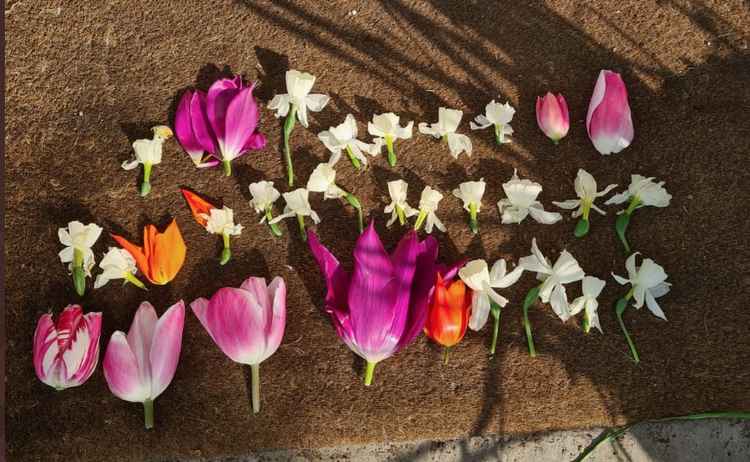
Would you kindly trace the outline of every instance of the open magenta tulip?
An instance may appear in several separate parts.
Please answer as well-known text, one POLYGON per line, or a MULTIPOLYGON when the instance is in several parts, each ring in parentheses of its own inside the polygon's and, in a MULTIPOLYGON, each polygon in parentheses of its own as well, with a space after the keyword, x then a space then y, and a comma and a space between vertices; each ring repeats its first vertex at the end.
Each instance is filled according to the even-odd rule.
POLYGON ((537 97, 536 104, 536 115, 538 126, 544 133, 548 137, 556 144, 567 135, 569 128, 569 113, 566 101, 561 93, 556 96, 549 92, 543 97, 537 97))
POLYGON ((55 325, 51 314, 44 314, 39 320, 34 334, 33 355, 33 361, 37 377, 44 383, 58 390, 74 387, 83 384, 92 374, 98 362, 101 327, 102 313, 98 312, 83 314, 82 309, 79 305, 69 305, 62 311, 55 325))
POLYGON ((618 153, 630 145, 634 136, 634 131, 628 99, 627 91, 624 82, 619 74, 609 70, 601 70, 597 80, 587 113, 586 125, 589 136, 597 151, 604 155, 618 153))
POLYGON ((185 313, 184 303, 181 299, 158 318, 155 309, 149 302, 143 302, 137 310, 127 335, 120 331, 113 332, 106 350, 103 362, 104 376, 111 392, 120 399, 131 402, 139 402, 143 404, 145 425, 147 429, 153 428, 154 422, 153 401, 164 392, 173 379, 180 356, 185 313))
POLYGON ((308 231, 309 246, 326 280, 327 288, 325 308, 341 340, 356 354, 366 360, 365 385, 371 385, 375 365, 404 348, 417 337, 424 327, 427 315, 429 294, 436 282, 438 245, 436 240, 431 236, 420 243, 416 231, 410 231, 402 238, 394 252, 390 256, 385 250, 372 222, 358 239, 354 251, 354 267, 351 275, 342 267, 334 255, 320 243, 313 231, 308 231))
POLYGON ((277 350, 284 334, 286 318, 286 287, 282 277, 275 277, 268 286, 264 278, 250 277, 238 288, 221 288, 210 299, 200 298, 191 303, 191 308, 213 340, 228 357, 237 363, 250 365, 252 374, 252 404, 254 413, 260 412, 259 377, 259 365, 277 350))
POLYGON ((231 175, 231 161, 252 150, 262 149, 266 143, 266 137, 257 130, 260 117, 260 112, 252 92, 255 85, 245 86, 240 76, 230 79, 221 79, 213 83, 206 94, 198 90, 189 90, 184 93, 178 105, 175 116, 175 135, 197 167, 210 167, 222 163, 227 176, 231 175))

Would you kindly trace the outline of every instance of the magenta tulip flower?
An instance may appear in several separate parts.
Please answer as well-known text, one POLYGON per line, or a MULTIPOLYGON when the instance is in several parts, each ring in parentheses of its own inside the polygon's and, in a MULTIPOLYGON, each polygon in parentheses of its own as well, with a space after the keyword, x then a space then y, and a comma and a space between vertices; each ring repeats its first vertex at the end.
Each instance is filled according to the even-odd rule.
POLYGON ((109 342, 103 362, 104 376, 111 392, 120 399, 131 402, 139 402, 143 404, 146 430, 154 427, 153 401, 164 392, 173 379, 179 359, 181 349, 185 312, 184 304, 181 299, 158 318, 155 309, 149 302, 143 302, 137 310, 127 336, 121 331, 114 332, 109 342))
POLYGON ((192 310, 217 345, 229 358, 238 363, 250 365, 252 376, 252 397, 253 413, 260 412, 259 378, 259 365, 277 350, 284 334, 286 318, 286 287, 282 277, 275 277, 268 286, 264 278, 250 277, 238 288, 221 288, 210 299, 200 298, 191 303, 192 310))
POLYGON ((543 97, 537 97, 536 104, 536 115, 538 126, 544 133, 548 137, 556 144, 567 135, 569 128, 569 113, 566 101, 561 93, 556 96, 549 92, 543 97))
POLYGON ((198 167, 208 167, 217 165, 220 160, 227 176, 231 175, 231 161, 253 150, 262 149, 266 143, 266 137, 258 131, 260 112, 252 93, 254 84, 245 87, 239 75, 233 79, 221 79, 213 83, 206 94, 198 90, 185 92, 178 105, 175 117, 175 132, 177 139, 198 167), (214 159, 204 158, 205 154, 214 159))
POLYGON ((69 388, 81 385, 89 379, 96 367, 99 355, 99 341, 101 330, 102 313, 98 312, 83 314, 81 306, 77 305, 69 305, 62 311, 55 325, 51 314, 46 314, 40 317, 34 334, 33 353, 33 361, 36 374, 40 381, 58 390, 69 388))
POLYGON ((627 91, 624 82, 619 74, 609 70, 601 70, 589 105, 586 121, 586 125, 589 136, 598 152, 604 155, 618 153, 630 145, 634 136, 634 131, 628 99, 627 91))
POLYGON ((326 280, 327 288, 325 308, 341 340, 355 353, 367 362, 364 383, 369 386, 372 380, 375 365, 406 347, 422 332, 427 316, 429 295, 436 282, 438 245, 436 240, 431 236, 420 243, 416 232, 412 230, 405 234, 391 255, 386 252, 372 222, 359 237, 354 250, 354 267, 351 275, 342 267, 334 255, 320 243, 313 231, 308 231, 309 246, 326 280))

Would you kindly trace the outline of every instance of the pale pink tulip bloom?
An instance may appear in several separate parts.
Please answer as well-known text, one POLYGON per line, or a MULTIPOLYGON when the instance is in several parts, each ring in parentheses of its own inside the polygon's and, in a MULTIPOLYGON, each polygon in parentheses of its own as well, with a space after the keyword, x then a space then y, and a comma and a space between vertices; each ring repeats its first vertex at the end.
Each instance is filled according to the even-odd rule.
POLYGON ((634 131, 627 91, 624 82, 619 74, 609 70, 601 70, 597 80, 587 113, 586 125, 589 136, 598 152, 604 155, 618 153, 630 145, 634 136, 634 131))
POLYGON ((536 104, 536 115, 538 126, 544 133, 548 137, 556 144, 567 135, 570 126, 569 119, 569 114, 567 102, 561 93, 556 96, 549 92, 543 97, 537 97, 536 104))

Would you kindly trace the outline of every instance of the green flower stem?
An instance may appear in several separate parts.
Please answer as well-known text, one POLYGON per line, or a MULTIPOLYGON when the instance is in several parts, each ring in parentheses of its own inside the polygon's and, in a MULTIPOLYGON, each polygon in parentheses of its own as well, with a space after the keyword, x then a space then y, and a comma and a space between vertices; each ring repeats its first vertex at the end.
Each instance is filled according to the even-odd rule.
POLYGON ((137 278, 130 272, 126 272, 124 276, 125 281, 131 283, 137 287, 138 287, 144 290, 149 290, 145 287, 144 283, 137 278))
POLYGON ((406 218, 404 210, 399 206, 397 205, 396 204, 395 208, 399 221, 399 222, 403 227, 406 223, 406 218))
POLYGON ((478 227, 477 212, 477 205, 474 203, 469 203, 469 226, 472 232, 476 235, 479 231, 478 227))
POLYGON ((499 333, 500 320, 501 314, 501 306, 491 301, 491 310, 490 312, 494 320, 493 333, 492 341, 490 351, 490 355, 493 356, 495 355, 497 342, 499 333))
POLYGON ((225 265, 231 258, 230 239, 230 235, 226 233, 222 233, 223 243, 223 248, 220 259, 220 265, 225 265))
POLYGON ((616 304, 616 313, 619 325, 625 337, 632 355, 633 359, 635 363, 639 363, 640 359, 637 350, 633 341, 624 323, 623 318, 623 313, 627 307, 627 303, 629 299, 632 295, 632 288, 626 296, 618 300, 616 304))
POLYGON ((147 400, 143 402, 144 412, 144 422, 146 430, 154 428, 154 406, 152 400, 147 400))
POLYGON ((631 200, 626 210, 617 217, 615 227, 617 235, 621 242, 627 254, 631 254, 631 249, 626 237, 626 233, 632 214, 640 203, 640 199, 635 195, 631 200))
POLYGON ((304 216, 300 215, 296 215, 299 228, 301 234, 302 240, 306 242, 307 241, 307 237, 306 233, 305 228, 304 216))
POLYGON ((393 138, 390 136, 385 136, 385 140, 387 152, 387 159, 390 166, 393 167, 396 165, 397 158, 395 154, 393 143, 393 138))
POLYGON ((73 266, 72 273, 74 285, 76 291, 79 296, 83 296, 85 292, 85 287, 86 283, 85 280, 86 276, 84 268, 83 269, 84 259, 83 253, 80 249, 76 248, 74 250, 73 266))
POLYGON ((638 196, 634 196, 631 200, 625 212, 627 214, 632 214, 635 209, 641 204, 641 200, 638 196))
POLYGON ((269 205, 266 210, 265 213, 266 221, 273 234, 278 237, 282 236, 282 234, 281 230, 276 223, 270 223, 273 218, 272 210, 272 206, 269 205))
POLYGON ((296 105, 292 104, 284 124, 283 131, 284 150, 287 169, 288 185, 291 187, 294 183, 294 176, 290 144, 290 136, 294 128, 297 109, 296 105))
POLYGON ((450 347, 445 346, 443 350, 443 364, 446 365, 448 364, 450 348, 450 347))
POLYGON ((575 237, 580 238, 585 236, 588 234, 590 225, 589 222, 589 217, 591 206, 591 202, 583 200, 582 203, 582 215, 581 219, 577 222, 574 233, 575 237))
POLYGON ((589 334, 591 327, 590 320, 587 312, 584 309, 583 317, 583 321, 582 326, 585 334, 589 334))
POLYGON ((140 189, 140 194, 143 198, 150 193, 151 189, 150 178, 152 169, 152 165, 149 161, 143 164, 143 180, 140 189))
POLYGON ((370 386, 372 383, 375 367, 377 363, 373 363, 368 361, 366 364, 366 368, 365 372, 364 381, 365 386, 370 386))
POLYGON ((501 124, 494 124, 494 129, 496 142, 499 146, 503 144, 502 139, 503 125, 501 124))
POLYGON ((355 156, 350 146, 348 144, 345 149, 350 160, 355 169, 360 170, 361 168, 361 163, 359 159, 355 156))
POLYGON ((231 176, 232 172, 231 160, 222 160, 222 164, 225 176, 231 176))
POLYGON ((413 229, 417 231, 420 229, 424 222, 427 216, 426 212, 422 210, 420 210, 420 211, 413 229))
POLYGON ((528 308, 535 302, 539 295, 540 285, 531 289, 526 296, 523 303, 523 322, 526 335, 529 353, 531 357, 536 357, 536 352, 528 316, 528 308))
POLYGON ((358 229, 361 235, 364 229, 364 220, 362 208, 361 204, 358 198, 352 194, 346 191, 345 199, 352 207, 356 209, 358 216, 358 229))
POLYGON ((251 396, 253 412, 255 414, 259 413, 261 407, 260 404, 260 385, 259 364, 254 364, 250 366, 251 370, 251 396))

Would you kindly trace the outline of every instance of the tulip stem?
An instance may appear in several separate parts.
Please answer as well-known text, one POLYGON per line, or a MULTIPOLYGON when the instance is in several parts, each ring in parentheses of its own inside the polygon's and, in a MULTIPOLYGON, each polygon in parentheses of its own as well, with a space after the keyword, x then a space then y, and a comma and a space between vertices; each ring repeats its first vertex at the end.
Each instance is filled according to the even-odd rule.
POLYGON ((355 157, 353 151, 349 145, 347 145, 345 149, 350 160, 355 169, 360 170, 361 168, 361 163, 359 159, 355 157))
POLYGON ((271 205, 266 210, 265 214, 266 220, 267 223, 273 234, 278 237, 282 236, 282 234, 281 230, 276 223, 270 223, 273 218, 271 205))
POLYGON ((393 167, 396 165, 397 158, 394 151, 393 140, 392 136, 385 136, 385 140, 387 152, 387 159, 390 166, 393 167))
POLYGON ((367 361, 366 366, 364 381, 365 386, 370 386, 372 383, 375 367, 377 363, 375 363, 367 361))
POLYGON ((288 183, 290 187, 294 185, 294 176, 290 144, 290 136, 294 128, 297 109, 296 105, 292 104, 284 124, 283 131, 283 137, 285 158, 287 166, 288 183))
POLYGON ((305 228, 304 216, 300 215, 296 215, 299 228, 301 235, 303 241, 307 241, 307 237, 306 233, 305 228))
POLYGON ((147 400, 143 402, 144 412, 144 422, 146 430, 154 428, 154 409, 153 400, 147 400))
POLYGON ((144 283, 137 278, 131 273, 130 272, 126 272, 124 277, 126 281, 131 283, 137 287, 138 287, 144 290, 149 290, 145 287, 144 283))
POLYGON ((222 164, 225 176, 231 176, 232 172, 231 161, 229 160, 222 160, 222 164))
POLYGON ((414 230, 417 231, 420 229, 424 222, 427 216, 426 212, 422 210, 421 209, 418 216, 414 226, 414 230))
POLYGON ((83 253, 80 249, 74 248, 73 268, 72 272, 74 285, 76 291, 79 296, 83 296, 85 292, 85 276, 86 278, 84 267, 83 269, 84 261, 83 253))
POLYGON ((144 171, 143 169, 143 181, 140 188, 140 196, 144 197, 149 194, 150 190, 151 190, 150 179, 152 169, 152 165, 149 161, 143 164, 144 171))
POLYGON ((528 316, 528 310, 530 307, 536 300, 539 294, 540 286, 538 286, 531 289, 527 294, 524 300, 523 307, 523 322, 526 335, 529 353, 531 357, 536 357, 536 352, 530 324, 528 316))
POLYGON ((223 243, 223 248, 220 259, 220 265, 225 265, 231 258, 230 239, 230 235, 226 233, 222 233, 223 243))
POLYGON ((469 215, 470 217, 469 222, 469 226, 472 232, 476 235, 479 231, 478 226, 477 213, 478 213, 477 209, 477 205, 474 203, 469 203, 469 215))
POLYGON ((450 348, 450 347, 445 346, 443 350, 443 364, 446 365, 448 364, 450 348))
POLYGON ((500 320, 501 314, 501 309, 500 305, 496 304, 495 302, 491 302, 491 310, 490 312, 494 320, 493 333, 492 341, 490 351, 490 355, 493 356, 495 355, 497 342, 499 333, 500 320))
POLYGON ((361 204, 357 197, 347 191, 345 198, 348 203, 354 208, 356 209, 358 216, 358 229, 361 235, 364 229, 364 220, 362 208, 361 204))
POLYGON ((260 412, 260 385, 259 364, 250 364, 251 372, 251 397, 252 403, 253 413, 256 414, 260 412))

